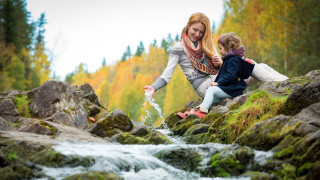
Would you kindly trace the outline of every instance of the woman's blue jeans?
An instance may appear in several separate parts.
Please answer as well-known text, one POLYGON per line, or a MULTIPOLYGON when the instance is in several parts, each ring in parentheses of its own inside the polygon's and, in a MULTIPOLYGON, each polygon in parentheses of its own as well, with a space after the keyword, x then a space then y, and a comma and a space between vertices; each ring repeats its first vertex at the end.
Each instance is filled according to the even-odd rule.
POLYGON ((204 108, 209 109, 209 107, 213 104, 218 103, 224 99, 228 98, 232 98, 233 97, 226 93, 217 86, 210 86, 206 91, 205 96, 203 101, 199 106, 204 108))

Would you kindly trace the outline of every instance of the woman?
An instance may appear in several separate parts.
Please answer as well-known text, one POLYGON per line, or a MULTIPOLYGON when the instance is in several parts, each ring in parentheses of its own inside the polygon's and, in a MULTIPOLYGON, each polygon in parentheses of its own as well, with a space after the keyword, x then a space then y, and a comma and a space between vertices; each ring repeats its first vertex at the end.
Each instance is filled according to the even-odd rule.
MULTIPOLYGON (((187 24, 184 28, 181 35, 181 41, 177 42, 171 49, 167 66, 161 76, 150 86, 145 86, 144 89, 152 95, 156 91, 168 84, 173 74, 175 67, 179 64, 185 74, 187 79, 192 85, 200 97, 204 98, 206 90, 214 81, 221 66, 222 62, 212 41, 212 37, 209 20, 207 16, 201 13, 195 13, 191 15, 187 24)), ((280 74, 267 65, 263 64, 256 64, 251 77, 246 81, 248 85, 251 85, 258 81, 264 82, 275 81, 281 81, 289 78, 280 74)))

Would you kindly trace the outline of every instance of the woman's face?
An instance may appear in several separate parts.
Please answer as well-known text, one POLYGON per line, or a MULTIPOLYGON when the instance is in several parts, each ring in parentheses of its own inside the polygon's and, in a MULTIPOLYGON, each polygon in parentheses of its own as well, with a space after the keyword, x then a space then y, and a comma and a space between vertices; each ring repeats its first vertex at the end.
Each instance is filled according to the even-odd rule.
POLYGON ((222 43, 218 43, 219 51, 222 56, 223 56, 227 53, 226 52, 224 48, 221 44, 222 43))
POLYGON ((189 39, 193 42, 195 42, 202 38, 205 32, 205 27, 202 23, 198 22, 197 23, 193 23, 188 29, 188 33, 187 35, 189 39))

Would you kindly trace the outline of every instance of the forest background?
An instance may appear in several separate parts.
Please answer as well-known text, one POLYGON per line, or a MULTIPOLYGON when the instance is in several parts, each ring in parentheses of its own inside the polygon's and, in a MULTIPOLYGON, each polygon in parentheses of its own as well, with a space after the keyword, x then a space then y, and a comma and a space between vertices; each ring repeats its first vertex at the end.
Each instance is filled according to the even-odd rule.
MULTIPOLYGON (((247 57, 269 65, 278 71, 290 77, 302 75, 320 67, 320 52, 317 48, 320 44, 320 0, 224 0, 224 14, 219 27, 212 27, 214 44, 221 33, 234 32, 240 36, 246 49, 247 57)), ((107 65, 104 58, 100 68, 93 73, 89 73, 85 64, 80 64, 64 78, 66 83, 77 85, 89 83, 94 89, 105 107, 111 110, 118 108, 135 120, 140 121, 146 116, 145 101, 144 86, 152 84, 161 74, 166 66, 171 47, 180 39, 180 35, 176 35, 173 39, 170 33, 167 37, 162 39, 160 47, 155 42, 147 47, 141 42, 133 53, 129 45, 116 65, 107 65), (145 48, 149 49, 147 54, 145 48)), ((44 12, 36 22, 30 21, 30 13, 26 9, 26 0, 1 0, 0 5, 0 91, 13 89, 28 90, 35 88, 41 85, 47 80, 56 78, 51 69, 51 64, 54 60, 45 47, 44 36, 46 20, 44 12)), ((154 94, 155 101, 161 107, 164 118, 188 102, 199 98, 178 65, 169 84, 154 94)), ((157 112, 147 103, 147 108, 152 117, 147 120, 147 124, 157 126, 161 121, 157 112)))

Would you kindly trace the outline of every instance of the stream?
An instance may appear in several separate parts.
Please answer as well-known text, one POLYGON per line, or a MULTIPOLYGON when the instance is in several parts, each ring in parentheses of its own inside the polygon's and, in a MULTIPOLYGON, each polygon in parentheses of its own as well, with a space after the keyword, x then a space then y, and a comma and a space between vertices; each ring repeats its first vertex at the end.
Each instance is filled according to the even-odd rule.
MULTIPOLYGON (((185 148, 192 149, 202 155, 202 161, 199 168, 205 168, 207 163, 214 154, 231 145, 212 143, 196 145, 188 144, 153 145, 125 145, 110 143, 111 144, 88 143, 75 143, 65 142, 53 147, 56 151, 66 155, 90 156, 96 160, 94 164, 86 168, 81 166, 72 168, 57 168, 41 167, 45 174, 59 180, 71 175, 91 171, 106 171, 104 172, 112 171, 126 180, 192 180, 224 179, 225 180, 236 179, 243 180, 251 179, 248 177, 216 178, 201 177, 199 173, 185 171, 174 167, 160 160, 155 156, 160 152, 174 149, 185 148)), ((255 151, 255 161, 262 163, 272 156, 272 152, 255 151)), ((180 142, 183 140, 175 139, 174 142, 180 142)))
MULTIPOLYGON (((146 107, 147 101, 157 110, 164 125, 164 129, 155 129, 158 131, 167 136, 174 144, 161 145, 124 145, 117 143, 102 144, 96 143, 77 143, 65 142, 51 147, 56 151, 68 156, 73 155, 77 155, 82 157, 89 156, 95 159, 95 163, 89 167, 83 167, 81 166, 72 168, 70 167, 57 168, 45 167, 43 165, 42 169, 45 174, 58 180, 69 176, 75 174, 92 171, 111 171, 115 173, 126 180, 207 180, 211 179, 216 180, 229 180, 233 179, 242 180, 247 180, 251 177, 236 177, 222 178, 218 177, 214 178, 210 177, 201 177, 200 173, 194 172, 190 172, 179 169, 157 158, 157 154, 164 151, 179 149, 192 149, 201 155, 202 160, 198 169, 207 168, 209 162, 213 155, 219 152, 223 149, 229 147, 238 146, 235 144, 229 145, 216 143, 200 144, 186 144, 182 138, 178 136, 172 136, 170 131, 165 124, 162 116, 160 107, 155 104, 152 97, 146 93, 146 101, 144 105, 146 107)), ((268 159, 272 157, 273 153, 269 151, 268 152, 258 151, 254 150, 254 161, 258 163, 263 163, 268 159)), ((146 109, 146 117, 142 119, 142 123, 149 117, 149 113, 146 109)))

